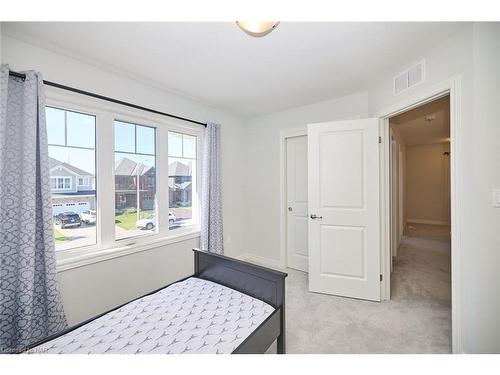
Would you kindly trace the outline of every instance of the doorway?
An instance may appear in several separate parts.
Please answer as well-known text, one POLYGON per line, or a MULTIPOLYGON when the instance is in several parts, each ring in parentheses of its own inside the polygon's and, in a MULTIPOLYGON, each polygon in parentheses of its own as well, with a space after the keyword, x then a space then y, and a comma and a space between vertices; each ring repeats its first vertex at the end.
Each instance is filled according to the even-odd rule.
MULTIPOLYGON (((396 232, 391 232, 390 133, 389 119, 444 97, 449 97, 450 117, 449 153, 450 189, 451 265, 451 298, 452 352, 462 352, 461 283, 461 224, 462 220, 461 199, 462 194, 461 127, 461 93, 460 78, 456 77, 407 97, 377 113, 376 118, 311 124, 304 127, 280 130, 281 231, 281 247, 280 268, 287 268, 287 219, 286 144, 289 137, 308 135, 308 176, 309 246, 308 250, 309 272, 306 285, 309 291, 379 301, 391 301, 391 236, 396 232), (351 289, 347 291, 339 290, 348 283, 367 280, 375 288, 357 294, 351 289), (356 214, 364 212, 371 218, 361 225, 348 222, 351 212, 356 214), (329 182, 334 174, 337 189, 330 189, 329 182), (318 275, 330 282, 315 283, 313 278, 318 275), (321 245, 327 239, 333 244, 323 251, 321 245), (344 215, 337 224, 328 222, 340 215, 344 215), (320 162, 323 157, 327 160, 340 160, 340 163, 320 162), (379 181, 380 188, 376 185, 373 181, 379 181), (334 278, 340 279, 334 286, 334 278), (365 193, 370 193, 369 200, 365 193)), ((399 219, 393 223, 399 223, 400 233, 404 233, 402 222, 404 207, 399 206, 399 219)), ((393 153, 403 160, 403 151, 395 148, 393 153)), ((403 162, 392 166, 396 170, 403 170, 403 162)), ((402 187, 397 194, 398 199, 403 199, 404 193, 402 187)), ((405 183, 403 177, 399 177, 399 187, 405 183)), ((404 170, 398 175, 403 176, 404 170)))
POLYGON ((287 267, 295 269, 304 272, 308 272, 308 185, 307 152, 307 136, 305 135, 286 137, 286 200, 287 204, 286 213, 286 251, 287 267))
POLYGON ((420 310, 420 317, 428 323, 422 328, 439 340, 451 346, 451 219, 450 150, 450 96, 446 95, 418 107, 389 118, 390 138, 389 164, 390 186, 390 228, 391 268, 390 289, 391 301, 409 303, 420 310))

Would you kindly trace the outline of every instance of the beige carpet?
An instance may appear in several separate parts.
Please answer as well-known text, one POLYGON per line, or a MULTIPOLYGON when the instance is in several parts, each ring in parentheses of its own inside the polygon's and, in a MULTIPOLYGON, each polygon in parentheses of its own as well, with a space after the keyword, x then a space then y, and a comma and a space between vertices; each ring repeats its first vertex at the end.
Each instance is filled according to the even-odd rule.
POLYGON ((287 353, 451 353, 450 259, 449 244, 449 229, 437 228, 426 228, 413 225, 405 234, 405 238, 395 262, 391 280, 392 290, 392 299, 388 302, 377 303, 308 292, 306 273, 288 269, 287 288, 287 353))

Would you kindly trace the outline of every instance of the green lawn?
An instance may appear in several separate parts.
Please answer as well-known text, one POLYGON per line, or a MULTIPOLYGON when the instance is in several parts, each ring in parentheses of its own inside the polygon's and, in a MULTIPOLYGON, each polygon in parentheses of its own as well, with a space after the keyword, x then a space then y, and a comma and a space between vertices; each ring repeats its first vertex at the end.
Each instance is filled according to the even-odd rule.
POLYGON ((65 236, 56 229, 54 227, 54 235, 55 241, 56 241, 60 242, 69 240, 69 238, 65 236))
MULTIPOLYGON (((126 214, 116 215, 115 218, 115 224, 126 230, 136 229, 137 214, 135 213, 129 213, 131 214, 126 214)), ((141 211, 140 216, 141 219, 145 218, 154 213, 154 211, 141 211)))

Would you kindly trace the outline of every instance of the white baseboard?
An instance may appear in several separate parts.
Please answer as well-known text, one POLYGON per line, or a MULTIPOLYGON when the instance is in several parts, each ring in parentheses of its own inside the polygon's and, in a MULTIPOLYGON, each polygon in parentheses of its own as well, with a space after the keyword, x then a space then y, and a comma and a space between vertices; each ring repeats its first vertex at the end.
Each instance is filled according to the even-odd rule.
POLYGON ((281 262, 277 260, 264 257, 249 253, 245 253, 238 256, 237 258, 244 261, 256 264, 262 266, 282 271, 286 268, 281 264, 281 262))
POLYGON ((448 226, 451 224, 448 222, 443 221, 439 221, 420 219, 408 219, 407 218, 406 223, 424 224, 435 225, 439 225, 448 226))

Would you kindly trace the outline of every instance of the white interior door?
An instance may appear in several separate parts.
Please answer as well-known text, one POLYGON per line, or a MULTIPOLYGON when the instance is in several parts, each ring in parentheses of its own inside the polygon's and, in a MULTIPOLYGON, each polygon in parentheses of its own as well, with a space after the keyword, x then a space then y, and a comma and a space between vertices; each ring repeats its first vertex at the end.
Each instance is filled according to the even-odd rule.
POLYGON ((309 287, 311 291, 369 300, 380 301, 380 240, 379 175, 379 119, 362 119, 314 124, 308 125, 308 170, 309 224, 309 287))
POLYGON ((287 190, 287 266, 304 272, 308 272, 308 197, 307 186, 308 182, 307 171, 307 136, 294 137, 287 138, 286 146, 287 158, 286 178, 287 190))

